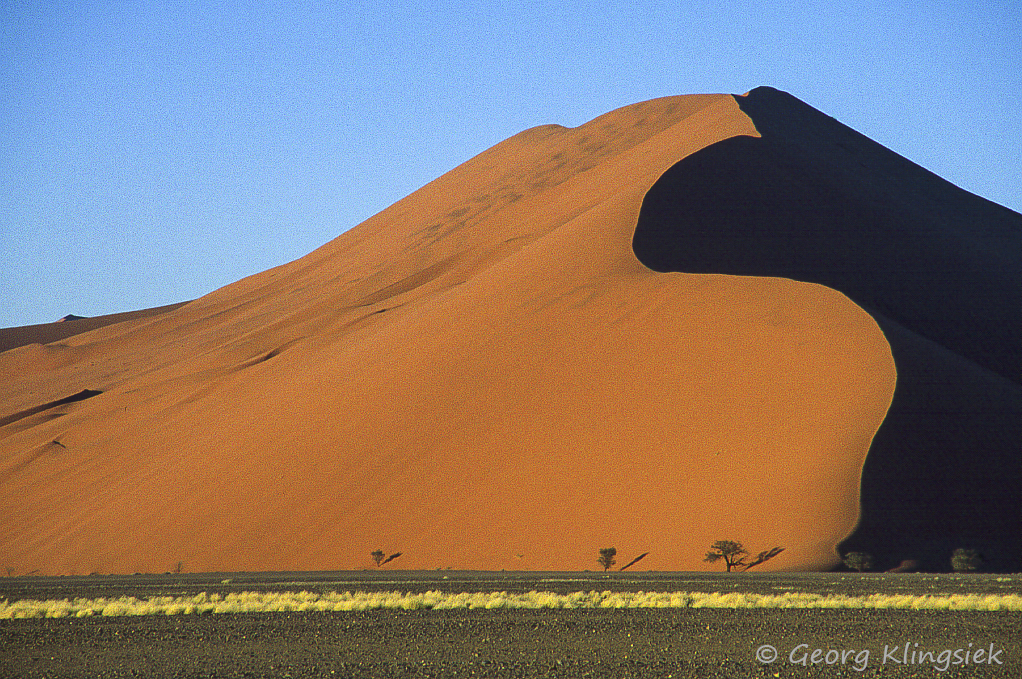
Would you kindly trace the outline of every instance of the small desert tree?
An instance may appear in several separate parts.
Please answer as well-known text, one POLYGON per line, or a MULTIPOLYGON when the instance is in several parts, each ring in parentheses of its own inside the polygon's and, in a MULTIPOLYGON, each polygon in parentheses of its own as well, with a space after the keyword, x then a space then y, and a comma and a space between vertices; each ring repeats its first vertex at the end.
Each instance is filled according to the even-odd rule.
POLYGON ((954 571, 959 573, 972 572, 977 571, 982 564, 982 559, 979 553, 973 549, 968 549, 960 548, 955 550, 951 558, 951 564, 954 571))
POLYGON ((731 572, 733 568, 740 566, 744 558, 749 553, 740 542, 728 540, 717 540, 711 546, 711 551, 707 552, 704 562, 715 563, 723 558, 727 572, 731 572))
POLYGON ((747 570, 777 556, 780 552, 784 551, 784 547, 776 547, 760 552, 750 563, 744 560, 749 554, 740 541, 718 540, 711 545, 711 551, 707 552, 704 562, 714 563, 722 559, 724 560, 727 572, 737 569, 741 571, 747 570))
POLYGON ((380 567, 386 555, 382 550, 378 549, 369 554, 378 568, 380 567))
POLYGON ((606 571, 616 563, 615 557, 617 552, 616 548, 612 547, 607 548, 601 548, 599 551, 599 557, 597 560, 599 564, 603 566, 605 571, 606 571))
POLYGON ((844 556, 843 563, 849 568, 861 572, 868 570, 873 566, 873 557, 869 553, 861 552, 850 552, 844 556))

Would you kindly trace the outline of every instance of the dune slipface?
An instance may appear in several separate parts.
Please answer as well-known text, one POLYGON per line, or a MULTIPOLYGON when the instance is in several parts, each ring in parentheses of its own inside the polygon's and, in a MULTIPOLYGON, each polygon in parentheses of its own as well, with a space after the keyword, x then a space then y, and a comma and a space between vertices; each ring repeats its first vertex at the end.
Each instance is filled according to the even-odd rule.
MULTIPOLYGON (((781 544, 788 549, 762 568, 826 569, 838 562, 836 548, 859 524, 861 468, 895 391, 895 360, 879 323, 841 287, 780 271, 690 270, 650 262, 639 246, 650 187, 688 193, 670 178, 690 157, 738 140, 759 141, 758 118, 729 94, 665 98, 619 109, 572 130, 554 125, 530 129, 484 152, 302 259, 238 282, 175 310, 0 354, 6 387, 0 403, 0 552, 16 572, 60 573, 162 571, 181 561, 187 570, 339 569, 369 567, 371 550, 403 554, 387 568, 595 569, 598 548, 614 545, 621 563, 649 551, 639 567, 664 570, 717 569, 701 560, 715 539, 740 539, 754 552, 781 544)), ((700 203, 705 237, 724 236, 729 205, 700 203)), ((652 228, 667 257, 683 250, 672 218, 652 228)))
POLYGON ((1022 306, 1022 215, 963 191, 781 91, 759 88, 736 100, 762 136, 730 138, 686 157, 657 180, 644 201, 633 245, 638 258, 656 270, 785 277, 818 283, 843 292, 875 318, 891 345, 899 380, 887 418, 877 434, 863 472, 861 521, 841 551, 869 550, 884 569, 911 559, 927 570, 947 570, 954 548, 979 549, 988 569, 1017 571, 1022 564, 1022 306))

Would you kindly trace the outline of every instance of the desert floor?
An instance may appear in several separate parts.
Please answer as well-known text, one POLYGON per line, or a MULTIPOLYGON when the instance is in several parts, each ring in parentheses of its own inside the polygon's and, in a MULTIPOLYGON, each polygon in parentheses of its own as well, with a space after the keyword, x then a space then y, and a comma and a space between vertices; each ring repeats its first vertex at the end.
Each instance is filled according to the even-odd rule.
MULTIPOLYGON (((682 609, 446 610, 229 614, 0 620, 0 677, 321 677, 952 677, 1022 677, 1022 613, 997 611, 763 609, 682 609), (997 661, 937 668, 933 662, 904 663, 905 643, 913 651, 994 648, 997 661), (777 648, 778 659, 766 665, 755 654, 765 643, 777 648), (826 650, 847 651, 844 662, 827 663, 826 650), (821 649, 821 662, 812 664, 812 650, 821 649)), ((0 579, 0 600, 173 595, 251 591, 400 591, 493 592, 655 591, 871 594, 1018 594, 1022 589, 1021 576, 902 574, 820 574, 586 573, 492 573, 375 571, 334 573, 161 575, 46 578, 18 577, 0 579)))

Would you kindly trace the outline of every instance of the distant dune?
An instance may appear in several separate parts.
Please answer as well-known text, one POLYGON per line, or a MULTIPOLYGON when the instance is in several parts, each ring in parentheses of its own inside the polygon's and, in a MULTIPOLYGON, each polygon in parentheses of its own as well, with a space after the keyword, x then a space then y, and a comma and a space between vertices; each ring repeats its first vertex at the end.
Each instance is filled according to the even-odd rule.
MULTIPOLYGON (((787 549, 763 569, 828 569, 838 563, 838 543, 873 549, 882 560, 927 559, 949 545, 949 537, 915 530, 939 496, 971 510, 952 528, 953 542, 974 538, 1004 539, 1003 530, 967 506, 978 486, 967 478, 950 491, 936 488, 954 468, 938 434, 921 428, 921 397, 946 407, 932 422, 974 423, 988 415, 965 391, 999 402, 1005 418, 1017 413, 1011 351, 961 323, 961 314, 918 299, 940 274, 940 259, 959 226, 935 200, 965 206, 955 220, 997 215, 961 236, 983 261, 948 259, 952 281, 992 266, 983 253, 996 250, 1007 272, 1018 216, 953 188, 785 94, 762 88, 742 97, 697 94, 629 105, 573 129, 552 125, 527 130, 482 153, 312 253, 160 314, 5 351, 0 366, 9 386, 0 397, 0 552, 16 572, 72 573, 186 570, 305 570, 370 567, 372 550, 403 554, 385 568, 595 570, 599 547, 615 546, 622 564, 647 551, 641 566, 655 570, 717 569, 701 560, 714 539, 740 539, 754 552, 782 544, 787 549), (935 270, 915 289, 883 267, 899 260, 935 270), (915 241, 881 242, 902 222, 924 231, 915 241), (906 466, 938 460, 906 482, 906 466)), ((1017 479, 1018 460, 1003 452, 981 470, 999 501, 1018 504, 1018 493, 988 473, 1004 464, 1006 480, 1017 479)), ((983 296, 1002 279, 946 288, 983 296)), ((962 298, 947 308, 987 313, 962 298)), ((1010 320, 1012 297, 994 310, 1010 320)))
POLYGON ((49 323, 0 329, 0 352, 31 344, 49 344, 78 334, 124 321, 142 319, 168 312, 183 306, 184 302, 137 311, 111 314, 94 317, 84 317, 70 314, 54 322, 49 323))

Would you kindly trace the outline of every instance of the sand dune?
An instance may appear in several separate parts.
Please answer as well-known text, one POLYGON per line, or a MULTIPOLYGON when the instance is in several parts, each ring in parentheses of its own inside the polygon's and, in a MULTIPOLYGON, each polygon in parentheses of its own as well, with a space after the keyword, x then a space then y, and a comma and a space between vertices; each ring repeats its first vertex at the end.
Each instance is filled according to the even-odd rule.
MULTIPOLYGON (((598 548, 614 545, 622 563, 646 551, 643 569, 717 569, 701 560, 713 539, 740 539, 753 551, 784 544, 786 551, 762 568, 822 569, 834 566, 841 540, 888 548, 892 538, 874 515, 894 493, 875 484, 893 455, 866 458, 874 434, 911 429, 883 422, 889 406, 899 413, 901 350, 950 381, 969 382, 981 394, 1014 393, 1011 352, 998 347, 970 356, 968 333, 945 327, 912 299, 863 297, 856 286, 848 248, 889 233, 880 227, 851 237, 847 230, 921 214, 922 241, 958 237, 930 200, 952 190, 858 138, 849 150, 834 150, 839 124, 772 90, 746 95, 675 96, 621 108, 577 128, 539 126, 498 144, 305 257, 231 285, 172 311, 0 353, 0 371, 8 384, 0 403, 0 552, 16 572, 60 573, 162 571, 181 561, 188 571, 367 568, 372 549, 403 553, 388 568, 595 569, 598 548), (827 221, 814 223, 835 254, 791 231, 776 210, 802 220, 796 198, 848 190, 848 196, 827 198, 827 221), (833 183, 789 189, 783 179, 827 174, 833 183), (793 241, 806 240, 809 265, 782 257, 793 241), (910 185, 877 181, 876 160, 910 185), (840 272, 836 280, 812 275, 817 267, 840 272), (761 254, 742 260, 735 242, 761 254)), ((999 218, 965 239, 974 244, 1013 231, 1015 214, 999 218)), ((945 251, 941 240, 912 263, 945 251)), ((981 293, 1004 281, 975 283, 981 293)))
POLYGON ((52 323, 6 328, 0 328, 0 352, 31 344, 47 344, 60 341, 71 336, 117 323, 155 316, 176 309, 185 303, 177 303, 138 311, 110 314, 94 317, 83 317, 70 314, 52 323))
POLYGON ((886 568, 911 558, 929 569, 948 569, 948 557, 956 547, 980 549, 990 568, 1017 570, 1022 563, 1022 539, 1017 528, 1022 509, 1022 236, 1022 215, 963 191, 786 94, 769 88, 760 88, 737 100, 762 137, 734 137, 685 158, 661 177, 646 196, 633 244, 639 260, 658 270, 789 277, 838 289, 874 316, 889 341, 897 367, 898 385, 888 416, 877 435, 864 470, 862 522, 842 548, 871 550, 886 568))

